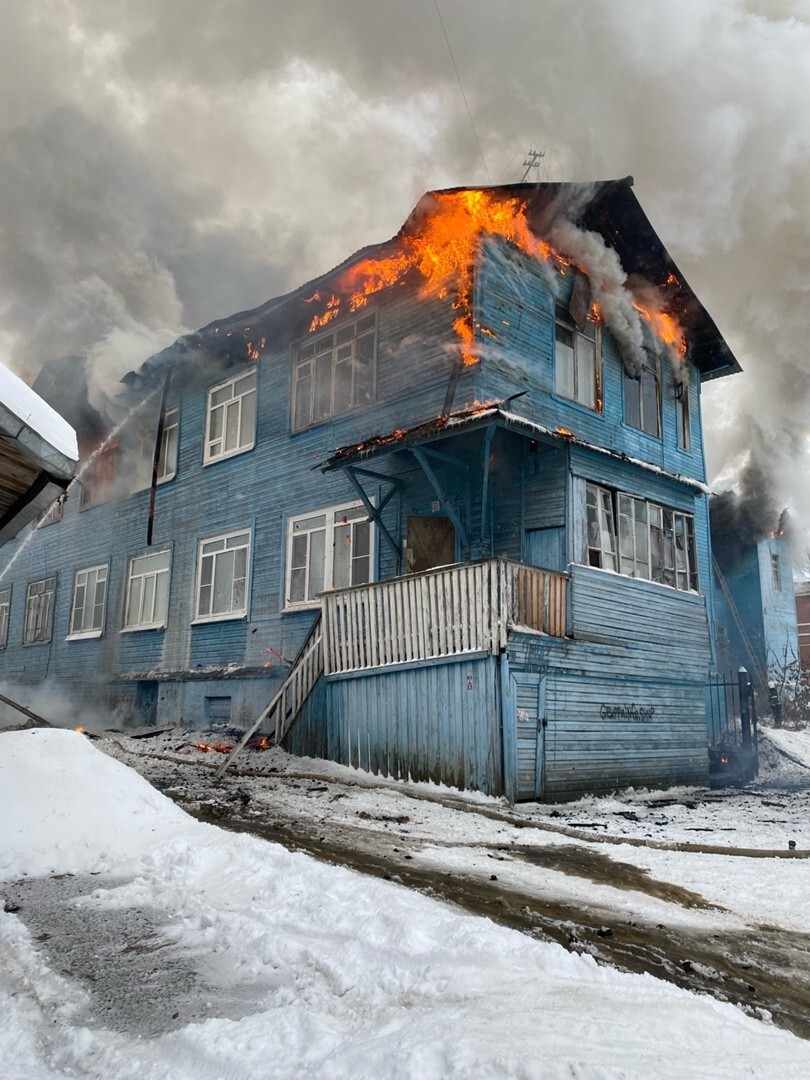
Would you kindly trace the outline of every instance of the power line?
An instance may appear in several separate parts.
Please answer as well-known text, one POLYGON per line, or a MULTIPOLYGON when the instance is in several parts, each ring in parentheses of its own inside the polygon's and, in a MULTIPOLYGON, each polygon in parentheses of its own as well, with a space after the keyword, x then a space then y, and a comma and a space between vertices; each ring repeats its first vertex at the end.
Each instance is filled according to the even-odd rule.
POLYGON ((438 4, 438 0, 434 0, 435 7, 443 32, 457 79, 461 93, 484 166, 488 182, 492 183, 490 174, 478 134, 474 123, 472 115, 466 96, 450 42, 438 4))

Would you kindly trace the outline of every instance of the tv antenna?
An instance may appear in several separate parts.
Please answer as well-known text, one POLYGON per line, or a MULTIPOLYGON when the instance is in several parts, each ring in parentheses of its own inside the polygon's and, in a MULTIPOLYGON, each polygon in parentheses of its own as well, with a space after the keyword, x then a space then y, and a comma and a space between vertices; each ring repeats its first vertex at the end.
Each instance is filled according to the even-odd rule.
POLYGON ((531 177, 532 172, 535 171, 535 180, 539 180, 540 163, 545 156, 545 151, 530 147, 525 158, 523 163, 524 171, 521 182, 527 182, 531 177))

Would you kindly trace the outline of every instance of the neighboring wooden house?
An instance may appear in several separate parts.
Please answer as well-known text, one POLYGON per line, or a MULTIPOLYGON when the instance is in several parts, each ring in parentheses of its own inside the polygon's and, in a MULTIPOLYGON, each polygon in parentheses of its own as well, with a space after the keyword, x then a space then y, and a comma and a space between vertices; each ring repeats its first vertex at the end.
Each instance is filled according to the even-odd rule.
POLYGON ((701 382, 740 368, 656 235, 625 180, 582 186, 549 183, 428 195, 393 241, 365 249, 314 283, 184 338, 128 378, 128 392, 159 431, 160 459, 156 482, 106 503, 69 499, 62 521, 41 529, 14 566, 11 629, 0 660, 7 678, 31 682, 52 677, 89 702, 128 708, 146 722, 250 725, 272 698, 267 721, 288 748, 394 776, 428 779, 520 799, 557 799, 633 785, 707 782, 705 683, 712 665, 713 596, 700 404, 701 382), (44 578, 55 582, 55 616, 47 638, 23 636, 24 597, 44 578))
POLYGON ((800 663, 801 669, 805 672, 810 671, 810 582, 803 581, 795 585, 796 613, 800 663))
POLYGON ((797 601, 794 591, 791 546, 788 533, 781 528, 761 540, 734 548, 734 557, 730 562, 718 563, 717 569, 721 575, 716 607, 718 628, 718 652, 721 666, 733 670, 743 665, 748 671, 763 703, 767 701, 769 684, 789 693, 796 685, 800 658, 797 601))

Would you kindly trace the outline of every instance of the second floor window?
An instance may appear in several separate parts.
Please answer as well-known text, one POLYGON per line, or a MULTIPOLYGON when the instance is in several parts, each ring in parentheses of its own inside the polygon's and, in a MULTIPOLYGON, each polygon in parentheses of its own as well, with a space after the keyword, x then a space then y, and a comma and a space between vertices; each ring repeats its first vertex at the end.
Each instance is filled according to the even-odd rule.
POLYGON ((556 307, 555 390, 557 394, 601 413, 601 375, 599 349, 599 328, 593 320, 587 318, 583 329, 579 330, 564 305, 558 303, 556 307))
POLYGON ((677 383, 675 388, 677 435, 677 445, 682 450, 687 451, 691 450, 691 437, 689 403, 689 386, 683 383, 677 383))
POLYGON ((661 438, 661 428, 660 359, 657 354, 645 348, 644 353, 644 362, 638 378, 631 378, 625 371, 624 380, 624 417, 626 423, 656 437, 661 438))
POLYGON ((69 635, 70 638, 100 636, 103 631, 108 577, 108 567, 104 565, 76 571, 69 635))
POLYGON ((207 406, 204 457, 205 464, 249 450, 255 445, 256 417, 256 369, 216 385, 209 390, 207 406))
POLYGON ((314 335, 296 349, 294 357, 292 425, 294 431, 372 400, 374 393, 376 337, 376 315, 366 315, 314 335))
POLYGON ((51 639, 52 632, 55 586, 55 576, 29 583, 26 596, 25 621, 23 635, 23 644, 49 643, 51 639))
POLYGON ((7 645, 11 596, 11 587, 0 590, 0 649, 4 649, 7 645))

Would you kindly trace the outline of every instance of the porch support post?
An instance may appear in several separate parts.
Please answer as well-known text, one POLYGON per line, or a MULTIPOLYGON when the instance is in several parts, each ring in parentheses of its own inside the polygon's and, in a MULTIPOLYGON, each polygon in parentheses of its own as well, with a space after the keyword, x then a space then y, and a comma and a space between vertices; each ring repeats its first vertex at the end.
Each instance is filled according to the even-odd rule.
POLYGON ((411 452, 419 463, 434 490, 437 498, 450 519, 455 529, 463 547, 469 549, 469 541, 464 528, 454 508, 447 497, 423 450, 419 447, 413 446, 411 452))
POLYGON ((489 489, 489 467, 491 447, 495 430, 495 425, 489 425, 485 431, 482 449, 482 486, 480 532, 480 539, 483 544, 486 532, 489 489))
MULTIPOLYGON (((401 565, 402 553, 398 545, 381 519, 381 512, 396 490, 396 485, 392 485, 392 489, 382 501, 379 507, 374 507, 356 476, 354 468, 348 465, 345 469, 347 476, 362 502, 369 515, 369 519, 377 525, 382 535, 393 551, 397 560, 397 574, 401 573, 401 565)), ((392 483, 391 478, 384 478, 392 483)))

